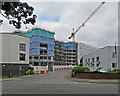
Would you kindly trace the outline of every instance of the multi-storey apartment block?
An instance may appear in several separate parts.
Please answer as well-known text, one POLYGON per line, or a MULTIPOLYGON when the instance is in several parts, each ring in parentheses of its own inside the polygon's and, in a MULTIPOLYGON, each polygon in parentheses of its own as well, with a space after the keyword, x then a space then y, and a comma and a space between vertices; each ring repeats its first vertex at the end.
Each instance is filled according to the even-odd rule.
POLYGON ((55 54, 54 57, 54 65, 66 65, 66 52, 64 46, 65 48, 64 42, 59 41, 55 41, 54 54, 55 54))
POLYGON ((55 61, 55 65, 77 65, 78 64, 77 51, 77 43, 69 42, 55 41, 55 55, 54 59, 55 61))
POLYGON ((54 62, 53 60, 54 54, 54 35, 55 33, 39 28, 35 28, 23 34, 22 35, 22 36, 27 37, 31 38, 30 39, 30 43, 29 41, 30 45, 29 54, 30 52, 29 56, 30 62, 28 63, 34 66, 47 66, 48 64, 48 70, 51 70, 53 66, 54 62))

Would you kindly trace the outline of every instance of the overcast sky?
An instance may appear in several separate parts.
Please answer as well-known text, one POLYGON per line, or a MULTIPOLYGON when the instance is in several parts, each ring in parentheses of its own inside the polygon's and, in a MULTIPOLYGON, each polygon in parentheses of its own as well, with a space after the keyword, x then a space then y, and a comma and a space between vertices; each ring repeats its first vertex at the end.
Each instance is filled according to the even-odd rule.
MULTIPOLYGON (((44 29, 55 32, 55 39, 57 40, 68 41, 72 41, 68 39, 68 38, 73 31, 72 30, 73 28, 77 29, 80 25, 96 8, 102 2, 27 2, 30 6, 34 7, 34 14, 38 15, 37 16, 37 21, 35 25, 34 26, 28 25, 29 28, 36 27, 44 28, 44 29)), ((76 35, 76 41, 79 42, 83 42, 90 45, 98 47, 102 47, 106 46, 113 45, 118 41, 118 3, 108 2, 103 5, 103 7, 86 23, 85 27, 81 28, 76 35)), ((15 30, 17 30, 11 25, 9 25, 7 20, 5 19, 4 18, 4 23, 2 26, 2 31, 7 32, 12 32, 15 30)), ((23 26, 21 30, 25 31, 25 27, 23 26)), ((0 18, 3 18, 1 15, 0 18)))

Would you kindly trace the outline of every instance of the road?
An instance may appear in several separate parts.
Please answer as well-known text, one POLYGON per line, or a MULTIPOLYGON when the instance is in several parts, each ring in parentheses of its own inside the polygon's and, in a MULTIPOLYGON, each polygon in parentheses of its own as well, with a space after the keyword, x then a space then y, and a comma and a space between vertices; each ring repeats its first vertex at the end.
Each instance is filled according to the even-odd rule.
POLYGON ((3 81, 2 85, 3 85, 2 87, 3 91, 2 89, 3 94, 118 94, 118 85, 116 84, 94 84, 78 82, 70 81, 64 77, 70 73, 70 70, 65 70, 63 71, 50 72, 47 74, 35 75, 27 77, 18 78, 14 80, 7 80, 3 81))

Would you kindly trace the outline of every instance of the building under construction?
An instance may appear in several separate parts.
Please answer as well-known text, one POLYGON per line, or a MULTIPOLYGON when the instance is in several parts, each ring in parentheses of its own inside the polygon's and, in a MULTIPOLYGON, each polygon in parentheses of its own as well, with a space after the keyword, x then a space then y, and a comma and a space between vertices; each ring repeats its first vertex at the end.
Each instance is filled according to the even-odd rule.
POLYGON ((54 65, 66 65, 66 52, 64 46, 65 48, 65 46, 64 42, 59 41, 55 41, 54 54, 55 54, 54 59, 54 65))
POLYGON ((78 64, 77 51, 77 43, 69 42, 55 41, 55 47, 54 51, 55 51, 54 61, 55 61, 54 65, 77 65, 78 64))
POLYGON ((54 34, 56 33, 52 32, 39 28, 35 28, 21 35, 25 37, 29 37, 30 38, 30 42, 28 43, 30 43, 29 56, 29 60, 30 60, 29 64, 35 66, 47 66, 48 64, 48 70, 51 70, 54 63, 53 59, 54 55, 54 34))

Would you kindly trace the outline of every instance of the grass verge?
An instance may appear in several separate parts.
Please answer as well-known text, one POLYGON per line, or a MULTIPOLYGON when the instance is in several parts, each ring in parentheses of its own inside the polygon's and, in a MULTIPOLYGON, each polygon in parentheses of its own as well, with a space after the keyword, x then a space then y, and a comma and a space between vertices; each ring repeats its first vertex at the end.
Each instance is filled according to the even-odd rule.
POLYGON ((9 76, 2 76, 4 77, 0 76, 0 79, 5 79, 16 78, 24 76, 28 76, 26 75, 13 75, 13 76, 9 78, 9 76))

